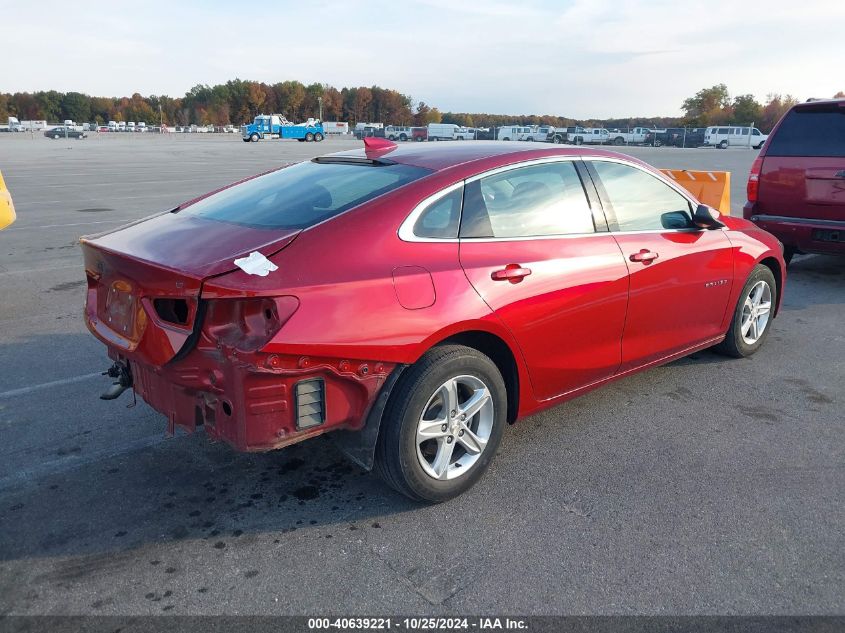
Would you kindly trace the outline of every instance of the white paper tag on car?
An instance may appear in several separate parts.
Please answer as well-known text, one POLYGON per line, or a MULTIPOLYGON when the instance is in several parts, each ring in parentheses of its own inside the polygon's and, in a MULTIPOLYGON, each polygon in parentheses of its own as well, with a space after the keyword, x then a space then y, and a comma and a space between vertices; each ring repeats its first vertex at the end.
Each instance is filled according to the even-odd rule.
POLYGON ((234 264, 240 268, 248 274, 262 276, 266 276, 271 272, 277 270, 278 266, 273 263, 259 252, 254 251, 250 253, 248 257, 240 258, 234 260, 234 264))

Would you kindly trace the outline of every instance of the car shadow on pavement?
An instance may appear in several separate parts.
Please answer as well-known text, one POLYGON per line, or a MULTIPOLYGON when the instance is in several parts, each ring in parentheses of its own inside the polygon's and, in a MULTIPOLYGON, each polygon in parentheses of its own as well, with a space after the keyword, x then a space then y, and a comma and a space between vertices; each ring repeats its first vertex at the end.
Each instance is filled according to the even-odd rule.
POLYGON ((0 492, 0 561, 45 557, 111 554, 156 543, 205 539, 212 548, 223 549, 233 539, 256 533, 283 534, 314 526, 379 527, 377 517, 415 509, 417 505, 389 489, 375 474, 366 472, 348 462, 329 441, 321 438, 279 451, 261 454, 238 454, 225 445, 210 442, 203 432, 164 439, 165 419, 161 418, 162 441, 152 446, 111 456, 30 480, 0 492))

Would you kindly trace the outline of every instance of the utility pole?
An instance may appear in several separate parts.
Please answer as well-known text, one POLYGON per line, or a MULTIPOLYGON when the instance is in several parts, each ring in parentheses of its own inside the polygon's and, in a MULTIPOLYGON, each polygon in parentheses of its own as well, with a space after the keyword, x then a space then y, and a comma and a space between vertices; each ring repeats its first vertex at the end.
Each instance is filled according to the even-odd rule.
POLYGON ((319 120, 322 121, 322 103, 323 101, 322 96, 318 96, 319 114, 319 120))
POLYGON ((161 102, 159 102, 160 122, 160 133, 164 133, 163 120, 162 106, 161 102))

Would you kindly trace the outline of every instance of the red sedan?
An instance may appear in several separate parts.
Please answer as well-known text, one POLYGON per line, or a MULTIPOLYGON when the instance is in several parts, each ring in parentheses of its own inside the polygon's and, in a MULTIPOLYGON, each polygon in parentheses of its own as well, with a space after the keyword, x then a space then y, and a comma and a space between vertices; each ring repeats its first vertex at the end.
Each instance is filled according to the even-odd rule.
POLYGON ((349 456, 366 468, 376 467, 390 485, 412 498, 438 502, 463 492, 481 477, 496 452, 505 424, 577 396, 617 378, 711 347, 737 357, 753 354, 765 340, 778 309, 786 275, 781 244, 745 219, 719 216, 651 167, 630 157, 600 150, 487 142, 395 145, 383 139, 366 139, 366 149, 333 154, 256 176, 130 226, 82 240, 88 281, 86 319, 90 332, 107 345, 116 382, 103 398, 112 399, 130 387, 168 418, 168 428, 204 426, 209 434, 243 451, 268 451, 328 432, 349 456))

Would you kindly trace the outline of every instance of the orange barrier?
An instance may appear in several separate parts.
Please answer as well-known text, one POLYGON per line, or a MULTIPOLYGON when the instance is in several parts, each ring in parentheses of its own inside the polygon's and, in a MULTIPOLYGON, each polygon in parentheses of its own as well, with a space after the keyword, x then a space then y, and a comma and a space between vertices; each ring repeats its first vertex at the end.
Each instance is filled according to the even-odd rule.
POLYGON ((730 215, 731 210, 730 201, 730 172, 714 171, 702 171, 661 169, 662 172, 674 180, 688 191, 702 203, 714 208, 724 215, 730 215))
POLYGON ((15 210, 10 194, 6 187, 2 174, 0 172, 0 230, 8 226, 13 223, 16 217, 15 210))

